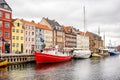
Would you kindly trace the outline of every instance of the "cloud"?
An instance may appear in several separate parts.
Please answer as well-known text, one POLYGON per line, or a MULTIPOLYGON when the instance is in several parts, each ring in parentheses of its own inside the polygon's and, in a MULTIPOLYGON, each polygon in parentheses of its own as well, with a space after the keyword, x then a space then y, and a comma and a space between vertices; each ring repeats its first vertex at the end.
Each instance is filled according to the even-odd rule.
POLYGON ((98 28, 100 25, 101 29, 101 33, 102 35, 105 31, 107 37, 105 38, 120 40, 120 27, 119 29, 120 23, 120 4, 119 6, 120 0, 33 0, 6 0, 11 7, 13 11, 13 17, 16 18, 14 17, 20 18, 24 18, 28 20, 34 20, 38 22, 43 18, 41 17, 48 17, 48 18, 57 20, 60 24, 66 25, 70 25, 75 27, 81 30, 83 30, 83 7, 85 4, 86 8, 86 29, 92 32, 98 33, 98 28))

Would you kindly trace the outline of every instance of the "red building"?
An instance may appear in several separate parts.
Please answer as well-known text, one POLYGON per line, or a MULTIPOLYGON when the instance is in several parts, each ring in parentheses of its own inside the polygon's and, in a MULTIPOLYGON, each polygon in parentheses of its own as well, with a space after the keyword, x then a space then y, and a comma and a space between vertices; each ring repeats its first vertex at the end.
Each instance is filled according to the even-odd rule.
POLYGON ((12 23, 12 10, 8 4, 7 4, 5 0, 0 0, 0 53, 10 53, 11 51, 11 39, 12 33, 11 35, 12 23))

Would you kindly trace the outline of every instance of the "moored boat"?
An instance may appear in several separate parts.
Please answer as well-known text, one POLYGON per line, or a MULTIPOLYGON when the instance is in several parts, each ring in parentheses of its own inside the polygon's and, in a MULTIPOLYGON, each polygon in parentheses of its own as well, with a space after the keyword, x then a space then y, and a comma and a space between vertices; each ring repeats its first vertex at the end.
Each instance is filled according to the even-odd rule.
POLYGON ((100 58, 109 56, 108 50, 106 49, 96 49, 98 50, 94 50, 96 51, 92 53, 92 57, 95 57, 100 58))
POLYGON ((100 58, 104 57, 101 55, 96 53, 92 53, 92 57, 100 58))
POLYGON ((114 56, 120 54, 120 52, 110 51, 109 52, 110 56, 114 56))
POLYGON ((55 48, 47 48, 42 51, 44 52, 37 51, 33 52, 35 53, 36 63, 54 63, 61 62, 68 61, 72 59, 72 56, 68 53, 70 52, 64 52, 62 49, 62 51, 55 48))
POLYGON ((108 49, 100 49, 100 55, 102 55, 104 57, 110 56, 109 55, 108 49))
POLYGON ((83 50, 77 49, 73 51, 73 58, 84 58, 82 59, 89 58, 91 55, 91 51, 89 50, 83 50))
POLYGON ((0 67, 7 66, 8 65, 8 61, 6 60, 0 59, 0 67))

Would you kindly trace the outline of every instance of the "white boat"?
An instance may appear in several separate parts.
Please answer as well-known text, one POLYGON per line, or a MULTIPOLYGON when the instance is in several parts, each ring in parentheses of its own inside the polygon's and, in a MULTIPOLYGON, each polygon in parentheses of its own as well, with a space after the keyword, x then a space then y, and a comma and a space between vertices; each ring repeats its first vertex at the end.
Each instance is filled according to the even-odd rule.
POLYGON ((89 58, 91 55, 91 51, 89 50, 83 50, 77 49, 73 51, 73 58, 82 58, 80 59, 84 58, 82 59, 89 58))
MULTIPOLYGON (((83 48, 84 49, 74 49, 73 54, 73 58, 89 58, 91 55, 91 51, 89 50, 87 50, 83 48)), ((85 6, 84 8, 84 40, 85 38, 85 6)), ((85 42, 84 41, 84 43, 85 43, 85 42)), ((83 44, 83 46, 84 46, 84 45, 83 44)))

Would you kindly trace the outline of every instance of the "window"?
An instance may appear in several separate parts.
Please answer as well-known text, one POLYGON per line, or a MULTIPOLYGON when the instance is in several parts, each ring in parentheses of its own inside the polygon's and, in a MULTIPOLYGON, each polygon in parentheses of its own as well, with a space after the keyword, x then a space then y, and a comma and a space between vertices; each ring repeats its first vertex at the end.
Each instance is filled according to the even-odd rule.
POLYGON ((2 11, 0 11, 0 17, 2 17, 2 11))
POLYGON ((10 23, 9 22, 5 22, 5 27, 10 28, 10 23))
POLYGON ((0 28, 2 25, 2 21, 0 21, 0 28))
POLYGON ((15 40, 15 36, 13 36, 12 39, 15 40))
POLYGON ((2 36, 2 31, 0 29, 0 36, 2 36))
POLYGON ((20 25, 20 23, 17 23, 18 28, 20 25))
POLYGON ((21 30, 21 33, 23 33, 23 30, 21 30))
POLYGON ((27 26, 26 24, 26 28, 27 30, 27 26))
POLYGON ((32 32, 32 35, 34 35, 34 32, 32 32))
POLYGON ((13 29, 12 32, 15 32, 15 29, 13 29))
POLYGON ((34 26, 32 26, 32 30, 34 30, 34 26))
POLYGON ((41 32, 41 29, 38 30, 41 32))
POLYGON ((16 47, 19 47, 19 43, 17 43, 16 47))
POLYGON ((0 41, 0 46, 2 46, 2 41, 0 41))
POLYGON ((27 36, 27 32, 26 30, 26 34, 27 36))
POLYGON ((21 40, 23 40, 23 37, 21 37, 21 40))
POLYGON ((8 6, 9 5, 4 4, 4 8, 6 8, 7 10, 8 6))
POLYGON ((15 43, 14 42, 12 46, 15 47, 15 43))
POLYGON ((19 30, 17 28, 16 32, 19 33, 19 30))
POLYGON ((32 41, 34 41, 34 38, 32 38, 32 41))
POLYGON ((29 40, 30 42, 30 37, 29 40))
POLYGON ((26 40, 27 42, 27 37, 26 40))
POLYGON ((19 40, 19 36, 16 36, 16 40, 19 40))
POLYGON ((11 14, 7 13, 5 14, 5 18, 6 18, 10 19, 10 15, 11 14))
POLYGON ((9 32, 5 32, 5 37, 8 38, 10 37, 10 33, 9 32))

